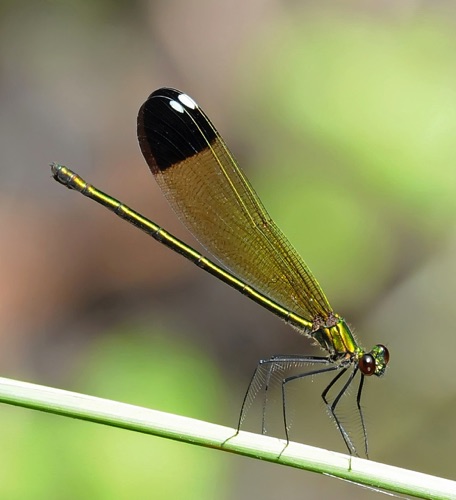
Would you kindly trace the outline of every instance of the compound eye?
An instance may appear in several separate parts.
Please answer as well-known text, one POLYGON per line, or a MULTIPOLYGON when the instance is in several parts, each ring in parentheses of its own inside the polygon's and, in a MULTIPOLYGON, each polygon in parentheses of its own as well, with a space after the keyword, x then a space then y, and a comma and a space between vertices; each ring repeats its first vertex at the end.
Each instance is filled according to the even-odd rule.
POLYGON ((364 354, 359 360, 358 365, 360 370, 364 375, 369 376, 375 373, 376 366, 374 357, 370 354, 364 354))
POLYGON ((379 344, 378 347, 382 349, 383 360, 384 360, 385 365, 388 364, 390 357, 388 349, 383 345, 379 344))

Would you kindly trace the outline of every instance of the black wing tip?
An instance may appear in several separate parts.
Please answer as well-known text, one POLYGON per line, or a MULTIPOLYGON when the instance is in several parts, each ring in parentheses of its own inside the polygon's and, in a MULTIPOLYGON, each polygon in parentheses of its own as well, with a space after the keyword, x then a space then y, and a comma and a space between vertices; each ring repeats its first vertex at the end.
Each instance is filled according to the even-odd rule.
POLYGON ((177 98, 180 94, 184 94, 185 93, 177 89, 170 87, 162 87, 158 89, 157 89, 151 93, 147 99, 148 100, 154 97, 160 97, 173 99, 177 98))
POLYGON ((209 120, 191 97, 176 89, 163 87, 154 91, 147 99, 139 110, 137 127, 138 139, 142 153, 153 173, 161 172, 194 156, 207 148, 217 137, 217 133, 209 120))

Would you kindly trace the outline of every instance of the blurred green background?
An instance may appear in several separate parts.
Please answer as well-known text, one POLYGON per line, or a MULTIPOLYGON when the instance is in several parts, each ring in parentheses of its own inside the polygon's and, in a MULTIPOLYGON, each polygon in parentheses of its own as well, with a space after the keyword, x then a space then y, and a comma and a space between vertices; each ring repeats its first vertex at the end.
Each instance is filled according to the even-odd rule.
MULTIPOLYGON (((334 307, 352 325, 362 345, 386 344, 392 356, 385 378, 366 381, 364 400, 372 460, 456 479, 454 464, 456 400, 455 375, 456 329, 452 314, 456 292, 456 170, 455 166, 456 94, 456 4, 444 1, 394 2, 182 1, 74 2, 5 1, 0 4, 1 246, 0 357, 1 375, 78 391, 235 426, 242 397, 258 360, 276 354, 319 352, 272 315, 97 206, 52 182, 48 162, 60 161, 193 245, 194 241, 168 207, 141 156, 136 139, 136 113, 151 91, 165 85, 183 89, 202 105, 242 165, 272 216, 309 264, 334 307)), ((380 494, 329 478, 170 441, 6 406, 0 411, 0 497, 12 499, 126 498, 380 498, 380 494)), ((326 380, 301 385, 296 418, 300 424, 294 440, 345 452, 344 445, 319 399, 326 380)))

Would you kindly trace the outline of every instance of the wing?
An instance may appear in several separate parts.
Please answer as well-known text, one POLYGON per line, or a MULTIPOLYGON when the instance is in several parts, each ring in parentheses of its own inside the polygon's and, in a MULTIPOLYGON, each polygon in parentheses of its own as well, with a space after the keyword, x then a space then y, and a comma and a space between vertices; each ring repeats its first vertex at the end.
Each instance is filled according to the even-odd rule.
POLYGON ((270 217, 252 187, 207 116, 189 96, 173 89, 163 88, 152 93, 140 109, 138 117, 138 138, 141 150, 162 191, 181 220, 207 250, 231 272, 267 297, 311 322, 317 317, 325 319, 332 313, 332 309, 318 283, 299 255, 270 217))

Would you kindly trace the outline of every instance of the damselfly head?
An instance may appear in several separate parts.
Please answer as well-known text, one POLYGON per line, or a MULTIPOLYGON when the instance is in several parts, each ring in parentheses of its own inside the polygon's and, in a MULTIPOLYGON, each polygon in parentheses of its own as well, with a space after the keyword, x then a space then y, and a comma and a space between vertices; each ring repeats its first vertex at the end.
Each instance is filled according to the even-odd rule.
POLYGON ((360 357, 358 361, 358 365, 360 370, 364 375, 368 376, 372 375, 381 376, 385 373, 386 367, 389 361, 389 351, 383 344, 379 344, 374 346, 370 352, 364 354, 360 357))

